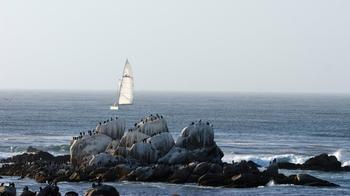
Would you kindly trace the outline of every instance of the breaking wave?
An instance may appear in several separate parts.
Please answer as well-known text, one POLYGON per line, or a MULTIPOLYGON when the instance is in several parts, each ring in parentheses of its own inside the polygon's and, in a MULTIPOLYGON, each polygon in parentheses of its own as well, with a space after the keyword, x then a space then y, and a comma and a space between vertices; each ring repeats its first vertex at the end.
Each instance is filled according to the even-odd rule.
MULTIPOLYGON (((227 154, 223 157, 222 161, 230 163, 233 159, 234 162, 239 162, 243 160, 250 161, 252 161, 259 165, 263 167, 267 167, 271 161, 275 159, 279 162, 288 162, 297 164, 301 164, 305 162, 308 159, 312 157, 313 156, 301 155, 290 154, 272 155, 254 155, 244 154, 246 155, 240 154, 227 154)), ((340 149, 329 155, 334 155, 341 163, 342 161, 342 166, 346 166, 350 165, 350 159, 344 151, 343 149, 340 149)), ((350 154, 350 152, 347 153, 350 154)))

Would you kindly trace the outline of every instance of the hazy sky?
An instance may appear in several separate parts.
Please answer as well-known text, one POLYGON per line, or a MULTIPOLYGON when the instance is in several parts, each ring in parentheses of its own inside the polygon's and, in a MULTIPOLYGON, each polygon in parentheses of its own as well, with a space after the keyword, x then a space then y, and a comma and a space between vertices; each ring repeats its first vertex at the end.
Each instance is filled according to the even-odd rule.
POLYGON ((185 91, 224 91, 331 92, 350 93, 350 1, 330 0, 243 0, 239 1, 229 0, 216 0, 206 1, 202 0, 146 1, 90 1, 84 0, 34 1, 0 0, 0 89, 92 89, 111 90, 116 88, 117 77, 120 77, 125 59, 129 58, 134 70, 136 90, 185 91))

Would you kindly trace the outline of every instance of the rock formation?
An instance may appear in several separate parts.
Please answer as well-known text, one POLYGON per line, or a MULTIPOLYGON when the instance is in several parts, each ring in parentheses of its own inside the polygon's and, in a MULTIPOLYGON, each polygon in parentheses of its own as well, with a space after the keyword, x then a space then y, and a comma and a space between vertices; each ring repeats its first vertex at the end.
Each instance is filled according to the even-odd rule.
POLYGON ((125 129, 125 121, 119 118, 114 119, 112 118, 107 121, 102 122, 104 123, 99 123, 95 129, 97 133, 106 135, 113 139, 119 139, 123 136, 125 129))
POLYGON ((294 169, 307 170, 330 171, 350 171, 350 166, 346 166, 342 167, 340 161, 338 161, 336 157, 332 155, 329 155, 324 153, 317 156, 311 158, 306 161, 302 164, 297 164, 286 162, 279 162, 278 164, 278 168, 283 169, 291 169, 296 170, 294 169))
MULTIPOLYGON (((121 119, 107 121, 98 125, 96 133, 89 132, 88 136, 81 132, 80 137, 75 137, 71 145, 70 156, 54 156, 49 153, 30 148, 30 152, 3 160, 4 166, 0 168, 0 175, 18 176, 34 178, 37 182, 82 181, 94 181, 98 179, 99 183, 86 193, 86 195, 106 194, 118 195, 114 187, 101 186, 100 181, 114 181, 118 180, 141 181, 158 181, 174 183, 196 183, 203 186, 218 186, 236 188, 243 188, 265 186, 272 180, 277 184, 291 184, 313 186, 337 186, 337 185, 309 175, 297 175, 285 176, 277 170, 283 166, 275 161, 264 171, 260 171, 255 163, 251 161, 243 161, 236 163, 222 163, 223 151, 215 144, 213 126, 208 122, 199 121, 193 122, 187 127, 182 130, 180 135, 175 142, 168 129, 164 116, 152 115, 142 119, 124 134, 121 119)), ((336 158, 326 155, 321 155, 310 159, 301 165, 287 165, 293 168, 313 169, 343 171, 345 170, 336 158)), ((40 191, 48 190, 56 191, 49 187, 40 191)))
POLYGON ((89 158, 88 160, 84 159, 84 158, 92 156, 105 151, 107 146, 111 143, 112 139, 108 136, 103 134, 99 134, 95 135, 91 135, 91 136, 87 135, 85 136, 80 139, 74 141, 70 148, 71 162, 74 165, 80 165, 84 163, 89 161, 89 158))

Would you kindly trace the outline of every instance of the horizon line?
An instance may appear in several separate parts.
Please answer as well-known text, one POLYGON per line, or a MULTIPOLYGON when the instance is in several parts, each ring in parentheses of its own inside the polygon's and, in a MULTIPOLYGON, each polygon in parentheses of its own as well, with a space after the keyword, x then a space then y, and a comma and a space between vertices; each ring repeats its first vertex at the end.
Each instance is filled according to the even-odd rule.
MULTIPOLYGON (((193 93, 193 94, 197 93, 201 94, 202 93, 221 93, 225 94, 234 93, 241 94, 239 93, 256 94, 312 94, 333 95, 350 95, 350 92, 322 92, 312 91, 308 92, 302 91, 261 91, 239 90, 234 90, 230 91, 220 90, 136 90, 133 92, 145 92, 166 93, 193 93)), ((64 91, 69 92, 75 91, 84 92, 112 92, 116 90, 104 89, 63 89, 59 88, 55 89, 35 88, 0 88, 0 91, 56 91, 60 92, 64 91)))

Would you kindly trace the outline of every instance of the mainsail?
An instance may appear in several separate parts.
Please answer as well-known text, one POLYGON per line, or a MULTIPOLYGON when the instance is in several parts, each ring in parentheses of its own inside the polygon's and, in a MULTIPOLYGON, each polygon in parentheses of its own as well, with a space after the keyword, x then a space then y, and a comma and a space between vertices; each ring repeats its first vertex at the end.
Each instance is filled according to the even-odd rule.
POLYGON ((127 59, 124 68, 122 77, 119 84, 119 87, 117 95, 117 100, 111 108, 113 110, 117 110, 119 105, 124 105, 133 104, 133 88, 134 86, 133 75, 130 63, 129 63, 127 59))

